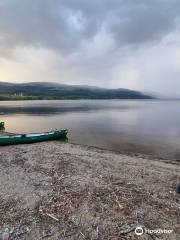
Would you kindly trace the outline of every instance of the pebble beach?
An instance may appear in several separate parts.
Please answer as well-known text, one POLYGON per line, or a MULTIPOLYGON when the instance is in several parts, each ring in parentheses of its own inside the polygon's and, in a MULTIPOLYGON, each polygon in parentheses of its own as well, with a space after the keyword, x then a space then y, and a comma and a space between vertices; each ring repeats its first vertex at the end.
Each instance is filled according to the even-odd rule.
POLYGON ((180 194, 176 193, 176 186, 180 179, 180 162, 169 159, 165 160, 132 153, 124 154, 81 145, 71 144, 67 142, 54 141, 34 144, 0 147, 0 239, 37 239, 68 240, 87 239, 97 240, 142 239, 179 239, 180 233, 180 194), (144 229, 144 234, 137 236, 134 230, 140 226, 144 229), (147 230, 157 230, 155 229, 170 230, 168 233, 156 233, 147 230))

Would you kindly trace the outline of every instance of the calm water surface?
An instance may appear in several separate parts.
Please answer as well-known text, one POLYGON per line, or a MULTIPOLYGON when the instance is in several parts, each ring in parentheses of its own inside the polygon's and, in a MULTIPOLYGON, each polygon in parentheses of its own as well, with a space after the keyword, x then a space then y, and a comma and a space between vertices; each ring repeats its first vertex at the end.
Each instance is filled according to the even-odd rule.
POLYGON ((180 101, 135 101, 113 100, 76 100, 74 101, 67 100, 63 101, 27 101, 5 102, 0 102, 0 120, 5 122, 6 127, 6 131, 15 132, 19 133, 48 131, 54 129, 68 128, 70 130, 69 137, 69 142, 79 143, 120 151, 126 151, 141 152, 158 155, 162 157, 180 159, 180 101))

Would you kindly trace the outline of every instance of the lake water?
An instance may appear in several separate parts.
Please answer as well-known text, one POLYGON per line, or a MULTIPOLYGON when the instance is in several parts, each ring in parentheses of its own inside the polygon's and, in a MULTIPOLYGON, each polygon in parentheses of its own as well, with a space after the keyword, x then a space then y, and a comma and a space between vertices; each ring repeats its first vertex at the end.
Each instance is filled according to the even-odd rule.
POLYGON ((156 155, 167 158, 180 159, 180 101, 163 101, 141 100, 137 101, 113 100, 67 100, 61 101, 27 101, 5 102, 0 102, 0 121, 4 121, 6 126, 6 131, 19 133, 48 131, 54 129, 69 128, 69 141, 75 143, 79 143, 87 145, 100 147, 123 152, 137 152, 156 155))

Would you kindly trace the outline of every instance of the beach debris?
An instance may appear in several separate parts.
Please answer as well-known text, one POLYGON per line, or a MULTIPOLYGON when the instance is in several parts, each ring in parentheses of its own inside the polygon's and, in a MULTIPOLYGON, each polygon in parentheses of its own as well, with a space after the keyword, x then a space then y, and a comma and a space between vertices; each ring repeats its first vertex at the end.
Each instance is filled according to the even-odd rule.
POLYGON ((47 216, 56 221, 59 221, 59 219, 52 214, 45 211, 47 211, 47 210, 42 208, 41 206, 39 209, 39 213, 44 216, 47 216))
POLYGON ((11 228, 5 228, 5 229, 0 231, 0 239, 5 240, 12 240, 19 239, 20 236, 25 234, 29 232, 30 232, 30 228, 28 226, 22 225, 18 225, 18 226, 11 228))
POLYGON ((2 234, 2 240, 9 240, 10 235, 10 231, 9 228, 5 228, 4 232, 2 234))
POLYGON ((115 197, 116 197, 115 201, 117 204, 120 210, 122 210, 124 207, 119 203, 117 195, 114 193, 115 197))
POLYGON ((41 240, 47 238, 48 238, 54 235, 54 231, 52 229, 48 229, 48 230, 44 232, 42 238, 41 236, 39 240, 41 240))
POLYGON ((55 221, 59 221, 60 220, 53 215, 48 213, 46 213, 47 216, 55 220, 55 221))
POLYGON ((96 229, 96 233, 97 237, 96 239, 99 240, 99 226, 97 225, 96 229))
POLYGON ((138 226, 136 224, 132 224, 128 225, 129 224, 125 224, 121 226, 120 229, 120 233, 123 235, 128 234, 135 230, 135 228, 138 226))
MULTIPOLYGON (((47 239, 92 239, 96 240, 125 239, 137 239, 135 229, 142 226, 145 233, 139 239, 149 239, 156 240, 163 239, 164 234, 154 232, 150 229, 155 229, 159 226, 163 227, 168 226, 174 232, 168 237, 174 239, 179 235, 178 215, 180 194, 176 194, 176 184, 180 183, 175 168, 168 170, 173 174, 169 174, 165 165, 165 171, 152 164, 152 169, 158 169, 153 174, 153 178, 151 172, 148 167, 142 165, 142 173, 139 169, 142 163, 132 168, 138 159, 131 159, 122 167, 118 160, 115 166, 105 162, 105 160, 98 162, 94 169, 94 162, 89 163, 90 159, 85 157, 79 160, 81 164, 71 154, 64 155, 63 151, 60 153, 58 144, 56 155, 57 159, 52 158, 46 150, 47 144, 43 143, 45 147, 41 147, 39 151, 35 153, 29 158, 29 150, 19 146, 18 149, 9 148, 8 151, 12 151, 12 156, 7 158, 4 158, 5 154, 3 148, 0 154, 2 170, 6 172, 7 168, 12 169, 12 160, 29 159, 29 169, 21 172, 18 188, 13 189, 15 177, 19 172, 19 165, 13 164, 13 171, 8 171, 7 178, 5 173, 5 179, 11 188, 13 196, 9 195, 9 191, 5 191, 0 198, 0 208, 2 227, 0 230, 0 239, 16 240, 35 239, 40 240, 47 239), (141 176, 146 170, 150 175, 142 181, 141 176), (26 183, 27 189, 21 187, 21 176, 26 183), (167 179, 170 187, 174 185, 174 190, 170 188, 171 192, 166 189, 167 179), (42 155, 38 162, 36 156, 42 155), (167 191, 158 191, 163 187, 167 191), (9 174, 12 179, 9 183, 9 174), (27 199, 31 201, 27 205, 27 199), (35 187, 32 192, 32 185, 35 187), (27 198, 23 198, 25 193, 27 198)), ((32 151, 32 146, 27 145, 32 151)), ((49 145, 54 149, 57 147, 49 145)), ((4 179, 1 184, 4 184, 4 179)))
POLYGON ((10 239, 17 239, 22 235, 29 233, 31 230, 28 226, 24 225, 20 225, 16 227, 12 230, 11 236, 10 234, 10 239))
POLYGON ((84 234, 80 231, 79 232, 85 240, 85 238, 86 238, 84 234))

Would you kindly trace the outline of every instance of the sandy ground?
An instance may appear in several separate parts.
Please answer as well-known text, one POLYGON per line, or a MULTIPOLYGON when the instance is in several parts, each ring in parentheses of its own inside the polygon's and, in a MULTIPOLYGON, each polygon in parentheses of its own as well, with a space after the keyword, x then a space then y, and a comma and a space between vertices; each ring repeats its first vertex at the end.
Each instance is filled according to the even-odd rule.
POLYGON ((76 145, 63 142, 53 141, 38 144, 0 147, 0 239, 24 239, 31 240, 50 239, 54 240, 65 239, 85 239, 102 240, 133 239, 180 239, 180 196, 175 192, 176 185, 180 180, 180 162, 168 160, 164 161, 159 159, 149 159, 145 156, 141 156, 136 154, 127 155, 85 146, 76 145), (137 237, 134 230, 137 226, 142 226, 144 231, 160 229, 172 230, 171 233, 162 234, 149 232, 137 237))

